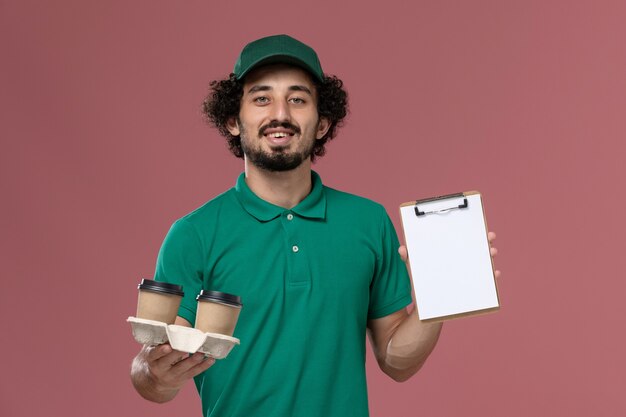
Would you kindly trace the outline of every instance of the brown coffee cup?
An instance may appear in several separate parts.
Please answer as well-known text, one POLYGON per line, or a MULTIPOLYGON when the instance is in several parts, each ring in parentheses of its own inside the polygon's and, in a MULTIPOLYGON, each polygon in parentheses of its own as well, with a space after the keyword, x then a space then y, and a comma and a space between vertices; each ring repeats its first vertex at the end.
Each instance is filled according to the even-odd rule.
POLYGON ((144 319, 157 321, 169 324, 174 324, 183 295, 182 286, 178 285, 155 281, 143 278, 138 287, 139 292, 136 317, 144 319))
POLYGON ((194 327, 206 333, 215 333, 229 336, 233 335, 242 306, 241 299, 239 296, 216 291, 209 291, 204 290, 195 298, 198 302, 197 307, 196 318, 194 327))

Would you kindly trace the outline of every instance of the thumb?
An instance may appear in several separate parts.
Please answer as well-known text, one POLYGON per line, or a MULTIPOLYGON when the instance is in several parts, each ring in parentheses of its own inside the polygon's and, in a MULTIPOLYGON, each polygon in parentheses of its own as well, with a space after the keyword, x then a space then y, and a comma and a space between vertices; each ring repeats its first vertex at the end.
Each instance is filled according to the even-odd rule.
POLYGON ((404 262, 407 262, 408 258, 408 252, 406 246, 402 245, 398 248, 398 252, 401 258, 404 262))

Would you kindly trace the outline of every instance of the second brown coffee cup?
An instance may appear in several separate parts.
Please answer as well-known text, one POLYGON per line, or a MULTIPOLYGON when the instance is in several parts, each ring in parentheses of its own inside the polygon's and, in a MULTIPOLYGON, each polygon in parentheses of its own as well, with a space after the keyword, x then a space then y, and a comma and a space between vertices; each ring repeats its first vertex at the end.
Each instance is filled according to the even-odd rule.
POLYGON ((215 333, 230 336, 232 336, 242 307, 241 298, 235 295, 216 291, 209 291, 204 290, 195 298, 198 302, 197 307, 196 318, 194 327, 206 333, 215 333))

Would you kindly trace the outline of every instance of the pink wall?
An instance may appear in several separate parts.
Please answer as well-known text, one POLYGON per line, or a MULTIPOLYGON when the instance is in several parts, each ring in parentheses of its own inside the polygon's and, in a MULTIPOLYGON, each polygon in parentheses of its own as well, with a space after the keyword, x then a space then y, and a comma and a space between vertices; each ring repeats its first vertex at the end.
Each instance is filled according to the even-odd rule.
POLYGON ((172 221, 234 184, 242 162, 230 157, 221 138, 201 120, 199 106, 210 80, 228 74, 240 48, 253 37, 287 32, 315 46, 326 71, 344 79, 352 102, 348 123, 317 167, 328 185, 381 201, 399 226, 397 205, 411 199, 471 189, 483 192, 490 226, 498 235, 501 312, 447 323, 437 349, 419 375, 403 385, 388 380, 367 358, 372 416, 526 416, 530 415, 615 416, 626 413, 624 234, 626 126, 626 7, 623 1, 386 1, 374 7, 361 2, 227 2, 111 1, 0 1, 0 182, 1 186, 0 249, 3 288, 0 292, 0 311, 5 323, 1 345, 0 416, 199 415, 199 402, 191 384, 174 402, 160 406, 141 400, 129 384, 128 365, 138 348, 124 319, 134 313, 137 280, 152 275, 158 246, 172 221))

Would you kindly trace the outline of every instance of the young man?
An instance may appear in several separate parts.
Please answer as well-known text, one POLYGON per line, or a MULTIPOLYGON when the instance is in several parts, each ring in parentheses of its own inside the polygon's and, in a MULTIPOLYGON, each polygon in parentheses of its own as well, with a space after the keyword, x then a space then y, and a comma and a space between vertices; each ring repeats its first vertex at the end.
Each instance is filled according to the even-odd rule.
POLYGON ((311 167, 313 159, 324 154, 324 144, 333 137, 346 114, 347 102, 340 79, 324 75, 314 50, 289 36, 281 35, 257 40, 245 46, 229 79, 211 83, 213 91, 203 106, 208 117, 227 139, 232 153, 244 159, 245 172, 238 178, 236 186, 175 222, 164 241, 157 262, 156 279, 183 285, 185 293, 176 323, 188 326, 195 322, 196 296, 202 288, 240 295, 244 304, 235 333, 241 342, 226 359, 217 362, 200 354, 189 355, 172 350, 168 344, 152 347, 144 346, 133 362, 131 378, 139 394, 153 402, 171 401, 186 381, 194 377, 206 416, 325 416, 368 416, 365 370, 365 339, 368 332, 380 368, 396 381, 404 381, 419 370, 437 342, 442 324, 426 324, 405 310, 411 302, 411 287, 405 264, 398 254, 399 244, 393 227, 383 207, 369 200, 325 187, 311 167))

